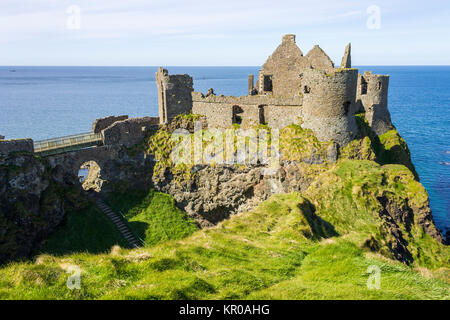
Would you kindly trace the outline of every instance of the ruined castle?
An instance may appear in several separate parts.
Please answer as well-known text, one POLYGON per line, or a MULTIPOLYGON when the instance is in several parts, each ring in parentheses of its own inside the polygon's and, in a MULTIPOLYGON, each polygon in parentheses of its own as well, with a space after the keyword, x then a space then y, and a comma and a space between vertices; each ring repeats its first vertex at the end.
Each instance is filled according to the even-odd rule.
POLYGON ((205 115, 209 128, 228 128, 237 123, 244 129, 252 127, 258 124, 265 124, 272 128, 280 129, 292 123, 300 124, 305 128, 312 129, 319 140, 323 141, 334 140, 343 147, 355 138, 358 131, 354 114, 358 112, 365 112, 365 116, 374 133, 380 135, 393 128, 391 122, 387 104, 389 76, 369 73, 359 74, 357 69, 351 67, 351 47, 348 43, 340 66, 336 68, 327 54, 317 44, 305 56, 295 42, 295 35, 289 34, 283 36, 282 42, 263 65, 255 82, 254 75, 248 76, 248 95, 239 97, 221 95, 217 96, 211 88, 206 95, 193 90, 193 79, 188 75, 170 75, 166 69, 160 68, 155 75, 158 88, 158 96, 160 124, 165 124, 179 114, 186 113, 205 115))

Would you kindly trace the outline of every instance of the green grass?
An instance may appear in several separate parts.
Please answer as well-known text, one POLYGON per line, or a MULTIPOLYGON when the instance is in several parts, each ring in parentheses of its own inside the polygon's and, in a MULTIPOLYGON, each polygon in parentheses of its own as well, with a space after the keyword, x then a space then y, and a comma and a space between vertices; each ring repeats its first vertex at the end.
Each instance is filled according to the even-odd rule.
MULTIPOLYGON (((66 255, 59 257, 46 254, 24 263, 12 263, 0 269, 0 299, 446 299, 450 299, 450 248, 438 242, 425 233, 419 221, 428 211, 428 193, 407 167, 406 159, 389 158, 393 151, 408 155, 408 150, 394 131, 377 138, 373 137, 359 120, 361 136, 343 150, 336 164, 314 165, 299 164, 304 174, 314 180, 304 193, 292 193, 273 196, 252 211, 234 216, 213 228, 196 230, 195 223, 176 207, 173 197, 157 192, 133 191, 111 193, 107 201, 117 211, 123 212, 133 229, 147 242, 148 246, 132 250, 115 247, 108 253, 91 254, 86 252, 66 255), (391 247, 398 235, 392 234, 380 214, 382 207, 380 197, 386 198, 399 206, 409 208, 413 215, 410 229, 397 219, 396 222, 414 260, 408 265, 394 260, 391 247), (69 290, 66 286, 69 265, 77 265, 81 270, 81 290, 69 290), (381 289, 371 291, 366 284, 369 277, 367 270, 372 265, 381 269, 381 289)), ((286 155, 299 159, 310 151, 307 147, 312 146, 324 157, 328 145, 312 141, 305 145, 302 137, 315 139, 298 125, 283 131, 287 138, 280 137, 280 143, 286 155)), ((167 134, 161 131, 153 137, 152 149, 162 164, 167 158, 167 134)), ((62 244, 64 232, 59 237, 62 244)))
POLYGON ((116 192, 107 195, 108 202, 115 211, 123 213, 135 234, 145 241, 146 245, 151 246, 169 240, 174 240, 181 239, 190 235, 198 229, 195 220, 189 217, 186 212, 182 211, 176 207, 175 202, 172 196, 152 190, 150 192, 139 190, 133 190, 122 193, 116 192))
MULTIPOLYGON (((349 180, 354 180, 356 185, 375 182, 378 178, 376 173, 372 181, 366 179, 366 171, 389 170, 369 162, 350 161, 338 165, 321 177, 322 186, 314 185, 308 194, 293 193, 273 196, 253 211, 235 216, 213 228, 200 230, 185 239, 168 241, 150 247, 131 250, 115 248, 108 254, 89 254, 85 253, 69 255, 60 258, 47 255, 38 257, 35 262, 13 263, 0 270, 0 298, 5 299, 19 298, 24 299, 273 299, 449 299, 450 284, 447 260, 431 264, 418 261, 409 266, 370 251, 362 246, 359 240, 375 230, 370 227, 371 222, 377 224, 377 216, 371 209, 372 188, 368 187, 360 202, 355 204, 346 200, 352 193, 343 185, 349 180), (67 265, 77 265, 81 270, 81 290, 66 289, 67 265), (368 278, 367 269, 371 264, 381 268, 381 290, 371 290, 365 286, 368 278), (334 186, 343 191, 342 199, 332 195, 322 200, 323 206, 316 205, 317 196, 333 190, 334 186), (337 217, 332 218, 337 211, 342 211, 337 217)), ((440 245, 431 238, 421 240, 439 247, 441 259, 448 256, 448 247, 440 245)), ((396 186, 391 181, 380 185, 380 192, 396 186)), ((135 201, 144 207, 148 204, 136 197, 135 201)), ((423 255, 429 256, 430 252, 424 250, 423 255)))
POLYGON ((57 231, 52 234, 39 252, 56 255, 62 255, 77 252, 87 252, 93 254, 107 252, 115 244, 125 247, 129 246, 128 244, 110 220, 91 202, 90 205, 75 211, 69 211, 66 215, 62 224, 57 231))
POLYGON ((340 240, 333 243, 321 246, 307 255, 297 273, 293 278, 279 283, 263 290, 254 293, 249 296, 250 299, 449 299, 449 285, 444 282, 434 279, 428 279, 415 272, 400 263, 387 262, 365 255, 362 250, 349 241, 340 240), (377 266, 380 271, 380 289, 368 289, 367 283, 371 274, 369 266, 377 266))
POLYGON ((407 167, 414 175, 417 180, 418 176, 411 160, 409 149, 406 142, 395 129, 390 130, 380 136, 376 136, 371 130, 364 113, 355 114, 355 118, 359 129, 358 135, 355 140, 354 140, 341 150, 341 158, 347 159, 370 160, 374 160, 381 164, 401 164, 407 167))
POLYGON ((385 197, 396 203, 398 207, 406 206, 412 211, 413 219, 410 230, 399 221, 395 221, 408 245, 408 249, 416 262, 421 262, 422 266, 433 268, 449 266, 450 256, 450 248, 439 243, 426 234, 418 223, 422 216, 429 213, 428 201, 428 195, 425 189, 415 178, 412 172, 403 165, 391 164, 382 166, 372 161, 342 160, 333 168, 319 176, 305 193, 315 207, 317 214, 335 226, 338 233, 351 239, 360 246, 365 242, 374 238, 380 248, 379 253, 392 258, 391 252, 387 249, 392 243, 393 238, 386 226, 385 222, 378 214, 382 208, 378 197, 385 197))

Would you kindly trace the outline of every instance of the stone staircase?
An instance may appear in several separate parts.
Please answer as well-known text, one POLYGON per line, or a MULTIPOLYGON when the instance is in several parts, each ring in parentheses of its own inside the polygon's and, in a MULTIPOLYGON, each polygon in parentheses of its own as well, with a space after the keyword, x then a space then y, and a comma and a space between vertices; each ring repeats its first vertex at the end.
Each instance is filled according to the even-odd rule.
POLYGON ((100 196, 91 194, 91 198, 94 200, 98 207, 98 208, 102 210, 114 224, 119 231, 130 245, 133 248, 137 248, 141 246, 140 242, 136 238, 132 233, 128 226, 122 221, 121 217, 112 210, 103 200, 100 196))

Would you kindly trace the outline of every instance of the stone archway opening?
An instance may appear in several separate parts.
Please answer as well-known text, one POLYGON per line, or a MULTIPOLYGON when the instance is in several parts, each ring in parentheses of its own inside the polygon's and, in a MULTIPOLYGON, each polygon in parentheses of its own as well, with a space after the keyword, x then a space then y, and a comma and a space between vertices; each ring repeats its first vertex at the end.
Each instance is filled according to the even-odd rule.
POLYGON ((101 169, 97 162, 90 160, 92 161, 87 161, 82 164, 79 169, 78 174, 79 179, 81 186, 83 190, 88 191, 100 192, 102 188, 104 181, 101 177, 101 169))

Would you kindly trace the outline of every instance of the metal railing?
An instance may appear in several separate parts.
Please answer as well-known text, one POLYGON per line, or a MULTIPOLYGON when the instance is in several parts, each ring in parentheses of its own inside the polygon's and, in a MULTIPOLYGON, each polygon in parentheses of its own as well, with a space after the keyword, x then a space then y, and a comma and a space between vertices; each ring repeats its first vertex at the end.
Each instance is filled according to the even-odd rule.
POLYGON ((123 221, 129 229, 130 231, 136 239, 137 240, 141 243, 142 246, 147 247, 148 245, 137 233, 129 223, 128 219, 127 218, 124 213, 120 210, 118 210, 118 211, 120 215, 123 220, 123 221))
POLYGON ((34 149, 35 153, 40 153, 52 150, 63 149, 69 147, 90 145, 94 145, 102 142, 102 138, 101 133, 85 133, 81 134, 55 138, 44 140, 34 142, 34 149))

